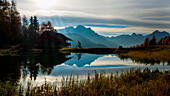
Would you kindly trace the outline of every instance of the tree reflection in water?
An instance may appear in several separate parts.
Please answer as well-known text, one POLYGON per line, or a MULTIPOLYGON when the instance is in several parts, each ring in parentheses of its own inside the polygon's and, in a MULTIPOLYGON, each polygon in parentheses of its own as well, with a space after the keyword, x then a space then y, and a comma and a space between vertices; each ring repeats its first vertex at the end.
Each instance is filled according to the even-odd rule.
POLYGON ((15 82, 19 80, 21 75, 21 64, 22 60, 20 56, 4 56, 0 57, 0 66, 1 64, 0 71, 0 80, 3 82, 11 80, 9 81, 14 82, 15 82))
POLYGON ((61 53, 57 50, 48 49, 44 49, 42 53, 36 54, 37 53, 25 52, 21 54, 23 55, 17 56, 4 56, 0 57, 0 65, 1 63, 0 72, 0 79, 1 81, 5 81, 18 82, 20 80, 21 74, 22 72, 22 78, 25 80, 28 75, 30 75, 30 79, 36 80, 36 78, 40 72, 40 70, 42 74, 50 74, 55 65, 57 65, 61 64, 70 59, 72 58, 67 56, 71 54, 67 54, 61 53))
POLYGON ((160 61, 162 60, 158 60, 151 58, 144 58, 140 57, 142 58, 138 57, 131 57, 120 55, 117 56, 122 60, 126 59, 130 59, 134 62, 141 64, 147 64, 145 65, 149 64, 153 65, 157 64, 161 64, 165 65, 167 62, 168 66, 170 63, 169 59, 168 61, 162 61, 164 60, 160 61))

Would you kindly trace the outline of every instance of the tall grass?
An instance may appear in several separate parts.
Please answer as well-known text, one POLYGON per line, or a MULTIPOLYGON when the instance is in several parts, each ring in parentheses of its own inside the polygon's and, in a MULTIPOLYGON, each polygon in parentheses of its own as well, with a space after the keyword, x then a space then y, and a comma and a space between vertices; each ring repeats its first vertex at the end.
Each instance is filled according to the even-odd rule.
POLYGON ((18 89, 16 87, 10 86, 7 84, 9 86, 4 86, 4 84, 0 84, 0 90, 1 94, 0 95, 8 96, 7 93, 21 95, 26 94, 26 96, 168 96, 170 95, 168 91, 170 90, 170 73, 167 71, 162 72, 157 69, 152 71, 146 68, 142 72, 140 69, 134 70, 136 69, 132 69, 121 74, 120 75, 111 73, 108 75, 103 72, 99 74, 96 71, 94 75, 88 74, 87 79, 88 80, 81 81, 79 77, 80 76, 72 76, 65 78, 63 76, 61 87, 58 87, 57 84, 48 83, 45 79, 45 83, 39 86, 32 87, 31 84, 27 85, 28 89, 23 92, 23 88, 20 85, 18 89), (14 93, 10 93, 12 89, 13 91, 14 89, 14 93), (9 87, 12 87, 11 90, 8 90, 9 87))
POLYGON ((130 51, 126 53, 120 54, 118 56, 123 59, 125 59, 129 58, 136 62, 147 64, 152 64, 159 63, 157 64, 163 63, 167 63, 169 66, 170 62, 170 45, 163 45, 165 46, 161 45, 163 46, 157 46, 154 48, 150 48, 147 50, 138 50, 130 51))

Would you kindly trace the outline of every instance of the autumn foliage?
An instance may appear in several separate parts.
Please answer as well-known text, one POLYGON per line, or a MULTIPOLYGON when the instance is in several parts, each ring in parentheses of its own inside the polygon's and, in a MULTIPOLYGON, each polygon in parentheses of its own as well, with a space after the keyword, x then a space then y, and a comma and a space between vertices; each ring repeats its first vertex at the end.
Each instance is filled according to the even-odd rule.
POLYGON ((136 47, 148 47, 148 46, 152 46, 152 45, 169 45, 170 44, 170 36, 167 36, 168 37, 162 38, 161 40, 158 40, 158 41, 156 40, 155 35, 153 35, 152 39, 150 41, 148 37, 145 38, 144 42, 141 45, 136 45, 136 47), (157 41, 157 42, 156 42, 157 41))
POLYGON ((16 2, 15 4, 14 0, 11 1, 11 3, 6 0, 0 0, 0 48, 3 45, 11 44, 15 44, 20 43, 23 36, 21 31, 21 27, 20 16, 18 11, 16 7, 16 2))

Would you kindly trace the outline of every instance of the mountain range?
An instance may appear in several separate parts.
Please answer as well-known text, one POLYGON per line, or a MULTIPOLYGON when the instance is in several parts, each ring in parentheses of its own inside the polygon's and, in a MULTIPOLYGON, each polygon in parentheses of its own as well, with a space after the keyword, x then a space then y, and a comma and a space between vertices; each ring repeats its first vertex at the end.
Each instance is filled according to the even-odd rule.
POLYGON ((138 44, 138 45, 144 42, 144 41, 147 36, 150 40, 155 34, 156 40, 160 40, 160 39, 170 35, 169 33, 165 31, 161 32, 157 30, 152 33, 145 36, 141 35, 143 34, 138 34, 134 33, 131 35, 121 35, 114 37, 105 37, 101 35, 98 34, 90 28, 86 28, 85 26, 79 25, 75 28, 71 26, 63 29, 58 29, 57 31, 62 34, 73 40, 71 43, 71 47, 76 47, 78 43, 77 43, 78 41, 81 42, 83 48, 102 48, 106 47, 111 48, 117 48, 119 46, 127 47, 134 46, 138 44))
POLYGON ((119 45, 113 41, 109 40, 103 36, 100 35, 95 32, 90 28, 87 28, 81 25, 78 25, 76 28, 72 27, 66 27, 65 29, 61 29, 57 30, 58 32, 63 34, 69 38, 73 40, 73 42, 71 42, 71 44, 72 46, 70 47, 76 47, 77 45, 78 40, 80 42, 81 42, 83 48, 99 48, 99 47, 101 48, 106 47, 117 48, 119 45))
POLYGON ((141 35, 143 34, 138 34, 134 33, 131 35, 120 35, 116 37, 107 38, 109 39, 107 40, 113 41, 124 47, 128 47, 132 46, 139 45, 144 42, 144 41, 147 36, 150 40, 153 36, 154 34, 156 38, 156 40, 161 40, 159 39, 163 38, 167 36, 170 36, 170 34, 169 33, 165 31, 161 32, 157 30, 152 33, 145 36, 141 35))

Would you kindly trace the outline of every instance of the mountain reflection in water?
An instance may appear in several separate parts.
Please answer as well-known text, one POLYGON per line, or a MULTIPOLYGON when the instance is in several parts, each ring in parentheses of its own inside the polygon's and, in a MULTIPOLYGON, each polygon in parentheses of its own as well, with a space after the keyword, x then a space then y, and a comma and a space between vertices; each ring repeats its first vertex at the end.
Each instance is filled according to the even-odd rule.
POLYGON ((1 56, 0 59, 0 63, 2 67, 0 67, 0 79, 1 81, 5 81, 12 80, 14 82, 19 81, 19 80, 21 76, 24 80, 29 74, 30 79, 32 80, 32 79, 36 80, 36 76, 37 77, 39 73, 46 74, 50 74, 54 67, 55 66, 61 64, 66 61, 72 58, 71 57, 66 57, 71 54, 66 54, 61 53, 57 50, 43 50, 43 52, 38 54, 29 52, 21 53, 24 55, 16 56, 1 56), (22 77, 21 75, 22 73, 22 77))
POLYGON ((58 76, 70 76, 71 74, 76 75, 87 75, 90 71, 90 73, 94 71, 95 69, 98 73, 102 70, 106 71, 108 73, 112 72, 114 73, 128 70, 133 67, 134 68, 139 68, 143 69, 147 67, 151 69, 155 69, 155 68, 168 70, 169 69, 170 69, 168 64, 161 64, 149 65, 137 63, 136 62, 129 59, 123 59, 114 54, 106 55, 101 55, 81 53, 70 53, 72 54, 66 53, 60 53, 59 51, 55 50, 43 50, 43 52, 38 54, 29 52, 21 53, 24 55, 16 56, 4 56, 0 57, 1 64, 0 71, 0 80, 3 81, 19 82, 31 80, 37 82, 44 81, 44 78, 51 79, 48 81, 55 81, 58 76))

